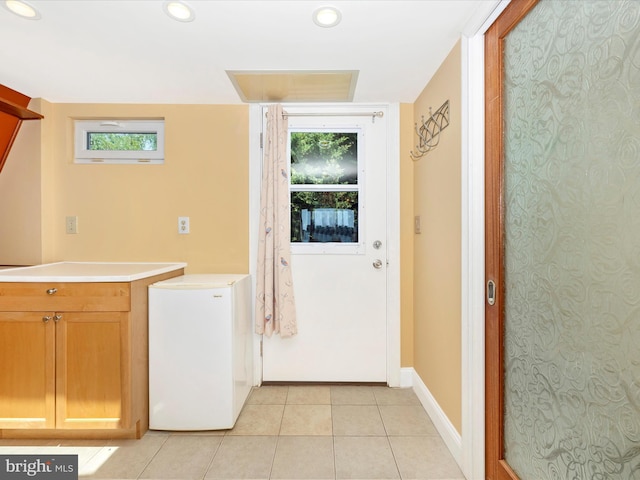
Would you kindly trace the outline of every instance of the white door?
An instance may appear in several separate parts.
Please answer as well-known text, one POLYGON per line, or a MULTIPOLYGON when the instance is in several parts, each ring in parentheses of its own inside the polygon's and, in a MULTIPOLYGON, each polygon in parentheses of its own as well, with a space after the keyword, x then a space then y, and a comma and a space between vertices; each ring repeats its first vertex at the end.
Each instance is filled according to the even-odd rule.
MULTIPOLYGON (((387 117, 359 116, 289 116, 289 133, 296 149, 293 154, 292 191, 292 266, 299 333, 294 337, 282 339, 279 335, 263 338, 263 381, 360 382, 387 382, 387 154, 387 117), (321 148, 343 150, 320 159, 298 150, 313 150, 314 139, 321 148), (327 161, 332 155, 340 158, 327 161), (335 180, 324 180, 332 175, 335 180)), ((309 109, 286 107, 288 113, 309 112, 309 109)))

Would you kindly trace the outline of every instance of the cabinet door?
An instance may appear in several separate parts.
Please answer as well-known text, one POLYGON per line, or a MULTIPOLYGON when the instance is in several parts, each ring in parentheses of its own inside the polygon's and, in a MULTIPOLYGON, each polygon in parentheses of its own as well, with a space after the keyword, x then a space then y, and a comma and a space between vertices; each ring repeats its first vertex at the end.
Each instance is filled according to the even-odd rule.
POLYGON ((55 421, 55 331, 52 313, 34 312, 25 313, 15 312, 0 312, 0 428, 54 428, 55 421))
POLYGON ((56 427, 68 429, 94 429, 129 428, 130 418, 130 378, 129 317, 127 312, 64 312, 57 325, 56 344, 56 427))

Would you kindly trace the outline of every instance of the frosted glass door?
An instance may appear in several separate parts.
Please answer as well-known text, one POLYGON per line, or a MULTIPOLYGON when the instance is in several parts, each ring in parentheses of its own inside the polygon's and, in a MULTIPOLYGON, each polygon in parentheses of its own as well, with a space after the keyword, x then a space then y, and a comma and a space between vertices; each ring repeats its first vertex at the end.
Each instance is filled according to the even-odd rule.
POLYGON ((640 1, 593 1, 541 0, 504 39, 504 260, 504 399, 504 459, 521 479, 640 479, 640 1))

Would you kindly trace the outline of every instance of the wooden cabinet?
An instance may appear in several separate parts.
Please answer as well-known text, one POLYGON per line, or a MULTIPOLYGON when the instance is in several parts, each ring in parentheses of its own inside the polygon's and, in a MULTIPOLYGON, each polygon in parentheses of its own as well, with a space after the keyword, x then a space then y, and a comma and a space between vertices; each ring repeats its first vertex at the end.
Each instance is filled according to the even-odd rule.
POLYGON ((42 312, 0 312, 0 387, 0 428, 55 428, 55 327, 53 321, 44 324, 42 312))
POLYGON ((84 438, 141 437, 148 428, 148 331, 147 288, 149 284, 183 274, 182 269, 131 282, 55 283, 0 282, 0 414, 0 438, 25 437, 61 437, 84 438))
POLYGON ((106 429, 125 429, 130 427, 131 411, 131 400, 127 386, 131 383, 131 366, 128 346, 130 342, 128 315, 126 312, 65 312, 56 326, 56 428, 71 429, 83 428, 106 429))

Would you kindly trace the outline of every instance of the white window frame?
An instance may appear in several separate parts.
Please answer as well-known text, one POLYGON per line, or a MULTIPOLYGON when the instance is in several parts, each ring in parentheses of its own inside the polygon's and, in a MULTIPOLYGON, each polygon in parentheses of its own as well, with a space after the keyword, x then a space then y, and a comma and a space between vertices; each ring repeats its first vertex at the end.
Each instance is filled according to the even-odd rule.
MULTIPOLYGON (((292 192, 309 191, 354 191, 358 193, 358 242, 291 242, 291 254, 365 254, 365 230, 364 205, 365 195, 364 188, 365 184, 364 157, 364 133, 362 127, 358 125, 346 126, 300 126, 290 125, 288 131, 287 157, 289 161, 289 181, 291 181, 291 132, 325 132, 356 133, 358 142, 357 157, 357 164, 358 180, 357 184, 324 184, 310 185, 289 183, 289 199, 292 192)), ((291 219, 291 213, 288 218, 291 219)))
POLYGON ((75 147, 74 164, 164 164, 164 119, 129 120, 121 119, 75 119, 74 124, 74 133, 75 147), (157 135, 157 150, 149 151, 142 150, 132 151, 88 150, 88 133, 152 133, 157 135))

